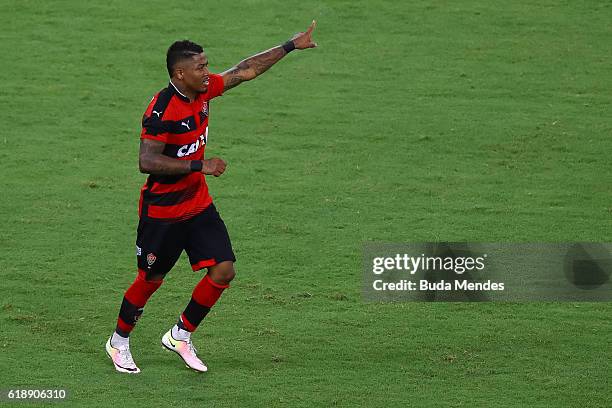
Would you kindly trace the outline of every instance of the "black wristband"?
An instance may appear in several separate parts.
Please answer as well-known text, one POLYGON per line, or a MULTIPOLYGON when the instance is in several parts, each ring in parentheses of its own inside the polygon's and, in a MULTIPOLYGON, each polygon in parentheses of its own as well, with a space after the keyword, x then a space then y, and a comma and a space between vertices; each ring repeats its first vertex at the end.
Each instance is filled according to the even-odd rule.
POLYGON ((203 162, 200 160, 194 160, 190 162, 190 168, 191 172, 201 172, 203 167, 203 162))
POLYGON ((295 45, 293 41, 292 40, 290 40, 286 42, 282 45, 282 47, 287 54, 295 49, 295 45))

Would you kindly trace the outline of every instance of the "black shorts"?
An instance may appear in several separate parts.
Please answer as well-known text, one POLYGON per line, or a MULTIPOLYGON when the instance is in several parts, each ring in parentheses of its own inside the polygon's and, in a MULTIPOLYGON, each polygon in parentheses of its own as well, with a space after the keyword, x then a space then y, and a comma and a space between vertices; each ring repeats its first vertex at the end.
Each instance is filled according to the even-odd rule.
POLYGON ((136 246, 138 268, 147 274, 164 275, 170 271, 184 250, 187 254, 193 270, 195 271, 212 266, 224 261, 236 262, 228 233, 224 223, 213 204, 212 204, 201 213, 184 221, 173 223, 146 221, 141 218, 138 226, 136 246))

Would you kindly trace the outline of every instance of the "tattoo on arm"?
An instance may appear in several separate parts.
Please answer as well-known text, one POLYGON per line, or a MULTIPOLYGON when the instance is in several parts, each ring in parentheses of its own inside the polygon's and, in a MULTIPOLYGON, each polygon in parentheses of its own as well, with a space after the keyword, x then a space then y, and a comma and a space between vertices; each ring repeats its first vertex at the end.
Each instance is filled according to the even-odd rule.
POLYGON ((148 139, 141 139, 139 157, 139 163, 140 171, 143 173, 159 175, 177 175, 186 174, 191 172, 190 165, 190 161, 176 159, 163 155, 163 151, 165 147, 165 143, 148 139))
POLYGON ((248 79, 245 79, 245 75, 241 72, 241 70, 237 65, 222 74, 224 82, 224 90, 230 89, 238 85, 248 79))
POLYGON ((224 90, 230 89, 238 85, 244 81, 248 81, 262 74, 286 55, 286 53, 282 46, 278 46, 250 57, 240 62, 240 63, 221 74, 224 80, 224 90))

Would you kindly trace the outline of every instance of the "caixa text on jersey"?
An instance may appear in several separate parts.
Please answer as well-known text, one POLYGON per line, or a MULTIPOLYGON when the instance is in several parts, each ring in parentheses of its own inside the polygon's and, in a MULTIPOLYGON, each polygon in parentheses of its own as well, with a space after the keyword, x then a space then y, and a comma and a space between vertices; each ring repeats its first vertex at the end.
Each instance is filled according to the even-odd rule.
POLYGON ((182 157, 188 156, 196 152, 207 143, 207 132, 204 134, 200 135, 198 139, 194 143, 181 146, 177 151, 177 157, 181 158, 182 157))

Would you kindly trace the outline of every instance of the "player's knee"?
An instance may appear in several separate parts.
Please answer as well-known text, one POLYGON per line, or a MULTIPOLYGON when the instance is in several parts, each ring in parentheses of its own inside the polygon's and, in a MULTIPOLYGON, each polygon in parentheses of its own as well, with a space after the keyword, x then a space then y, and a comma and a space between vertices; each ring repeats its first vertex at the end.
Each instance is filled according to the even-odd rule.
POLYGON ((146 272, 141 270, 139 270, 138 274, 137 279, 148 282, 155 281, 163 281, 166 274, 150 272, 146 272))
POLYGON ((232 265, 231 268, 226 272, 225 276, 225 280, 228 284, 234 279, 236 274, 234 269, 232 265))
POLYGON ((236 274, 235 271, 234 267, 232 262, 228 262, 220 271, 220 277, 223 282, 221 283, 225 284, 229 284, 234 278, 236 274))
POLYGON ((230 283, 234 278, 236 274, 234 269, 233 262, 227 261, 226 262, 222 262, 209 269, 210 277, 217 283, 226 285, 230 283))
POLYGON ((165 276, 166 275, 160 274, 150 274, 144 279, 147 281, 163 281, 165 276))

